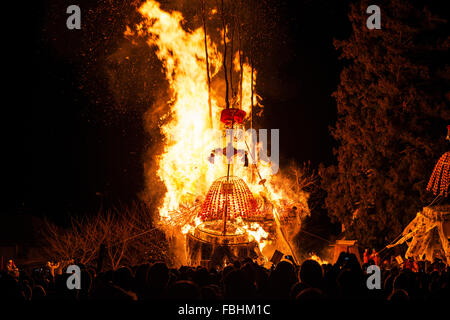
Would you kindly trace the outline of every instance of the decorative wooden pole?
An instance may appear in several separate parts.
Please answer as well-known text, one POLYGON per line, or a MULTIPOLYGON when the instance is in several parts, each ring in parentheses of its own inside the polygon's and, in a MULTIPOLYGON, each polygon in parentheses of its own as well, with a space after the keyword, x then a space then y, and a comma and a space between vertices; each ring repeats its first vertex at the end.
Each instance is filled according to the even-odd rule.
POLYGON ((224 51, 223 62, 224 73, 225 77, 226 89, 225 99, 226 103, 226 107, 227 109, 230 107, 229 102, 229 88, 227 70, 226 57, 227 59, 227 49, 226 38, 227 28, 225 19, 224 6, 224 2, 225 1, 221 0, 221 14, 223 30, 224 51))
POLYGON ((211 93, 211 81, 210 72, 209 59, 208 52, 207 37, 206 18, 205 5, 204 0, 201 1, 202 9, 202 18, 204 34, 204 42, 205 52, 206 66, 208 85, 208 101, 209 113, 210 127, 212 130, 213 126, 212 114, 211 93))

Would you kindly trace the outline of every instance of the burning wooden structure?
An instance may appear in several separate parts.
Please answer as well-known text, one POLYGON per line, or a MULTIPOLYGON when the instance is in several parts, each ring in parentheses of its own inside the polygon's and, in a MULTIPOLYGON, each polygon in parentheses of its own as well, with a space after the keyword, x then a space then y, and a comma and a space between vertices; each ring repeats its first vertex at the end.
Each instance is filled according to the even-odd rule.
MULTIPOLYGON (((164 184, 166 191, 159 210, 159 221, 167 236, 173 242, 174 254, 180 262, 194 264, 209 261, 214 257, 222 255, 249 256, 256 254, 272 239, 281 239, 283 252, 293 255, 289 240, 282 227, 292 222, 299 223, 298 217, 303 211, 294 214, 292 220, 282 203, 289 198, 282 188, 274 184, 272 179, 273 173, 271 159, 258 157, 258 152, 253 152, 258 146, 246 129, 253 129, 255 117, 262 112, 263 107, 258 101, 255 86, 257 73, 249 56, 245 55, 244 46, 238 38, 239 32, 230 32, 241 27, 234 19, 228 21, 226 7, 202 7, 202 27, 186 30, 182 27, 185 23, 182 13, 176 11, 168 12, 162 9, 160 4, 153 0, 148 0, 138 9, 144 20, 133 29, 127 28, 126 37, 144 37, 160 61, 170 88, 171 97, 157 102, 155 109, 163 109, 170 105, 170 117, 160 117, 159 129, 164 138, 163 154, 158 155, 156 175, 164 184), (231 140, 224 148, 223 141, 224 133, 230 129, 243 129, 245 148, 231 140), (221 22, 222 28, 206 28, 212 21, 221 22), (220 154, 225 155, 227 162, 222 158, 213 165, 213 159, 220 154), (202 155, 215 147, 208 160, 202 155), (187 261, 182 257, 187 253, 187 261), (237 159, 237 164, 230 163, 237 159)), ((153 181, 156 172, 149 170, 146 174, 148 181, 153 181)), ((307 209, 306 195, 301 200, 307 209)), ((284 206, 292 209, 292 202, 284 206)), ((271 248, 273 252, 277 246, 273 244, 271 248)), ((289 225, 289 230, 297 228, 289 225)))

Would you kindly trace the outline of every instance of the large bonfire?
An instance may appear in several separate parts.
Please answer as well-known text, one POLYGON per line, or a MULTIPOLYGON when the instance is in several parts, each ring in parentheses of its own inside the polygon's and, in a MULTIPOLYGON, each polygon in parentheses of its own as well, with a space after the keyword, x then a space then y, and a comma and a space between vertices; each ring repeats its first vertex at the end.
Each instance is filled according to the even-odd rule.
MULTIPOLYGON (((216 159, 213 163, 207 159, 213 149, 225 147, 224 127, 220 120, 221 112, 228 104, 225 98, 225 88, 229 86, 225 81, 224 54, 223 48, 231 41, 227 27, 219 30, 220 40, 214 41, 208 33, 205 37, 205 27, 201 26, 193 30, 186 30, 183 26, 185 21, 182 14, 176 11, 168 12, 162 10, 158 2, 149 0, 140 7, 139 11, 143 18, 143 22, 135 27, 126 29, 127 37, 144 36, 150 48, 155 48, 157 57, 161 61, 166 78, 170 86, 171 95, 166 102, 170 107, 170 112, 159 129, 165 138, 164 151, 158 157, 158 165, 157 174, 167 189, 162 205, 159 209, 160 222, 164 229, 173 235, 186 234, 201 223, 198 211, 209 188, 215 180, 227 174, 227 165, 225 157, 216 159)), ((232 175, 241 178, 248 186, 261 208, 269 211, 278 225, 282 223, 286 208, 295 203, 290 198, 290 193, 279 177, 275 179, 272 164, 268 158, 261 159, 257 153, 250 153, 255 164, 246 168, 237 157, 232 166, 232 175)), ((229 72, 236 75, 235 95, 230 98, 233 107, 244 110, 248 114, 241 129, 248 129, 254 125, 252 117, 254 106, 262 107, 255 91, 256 73, 235 44, 234 52, 228 51, 225 56, 229 56, 229 72)), ((263 254, 268 258, 277 247, 287 253, 291 249, 286 242, 271 243, 270 230, 256 222, 250 223, 240 219, 237 224, 258 242, 261 250, 268 244, 263 254)), ((261 145, 255 143, 247 131, 242 139, 236 141, 236 149, 261 150, 261 145)), ((209 8, 207 14, 210 19, 220 19, 220 8, 209 8)), ((310 214, 307 205, 307 194, 302 192, 301 214, 310 214)))

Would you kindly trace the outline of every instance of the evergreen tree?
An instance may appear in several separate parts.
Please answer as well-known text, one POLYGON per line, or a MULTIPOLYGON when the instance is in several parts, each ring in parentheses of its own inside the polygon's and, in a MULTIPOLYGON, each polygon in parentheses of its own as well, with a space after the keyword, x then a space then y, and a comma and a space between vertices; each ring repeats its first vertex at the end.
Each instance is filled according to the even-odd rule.
POLYGON ((377 3, 381 9, 381 29, 369 30, 366 26, 368 1, 361 1, 350 6, 349 16, 353 30, 347 40, 334 42, 336 48, 342 52, 341 58, 346 60, 337 90, 333 95, 337 102, 337 122, 331 133, 339 144, 335 151, 337 165, 321 169, 323 188, 327 191, 326 206, 331 218, 342 223, 348 239, 357 239, 361 245, 381 249, 398 235, 418 210, 429 203, 429 196, 425 190, 428 179, 437 160, 446 148, 445 138, 446 126, 450 120, 449 93, 450 76, 448 58, 449 38, 444 19, 439 18, 435 13, 440 11, 420 5, 397 1, 382 1, 377 3))

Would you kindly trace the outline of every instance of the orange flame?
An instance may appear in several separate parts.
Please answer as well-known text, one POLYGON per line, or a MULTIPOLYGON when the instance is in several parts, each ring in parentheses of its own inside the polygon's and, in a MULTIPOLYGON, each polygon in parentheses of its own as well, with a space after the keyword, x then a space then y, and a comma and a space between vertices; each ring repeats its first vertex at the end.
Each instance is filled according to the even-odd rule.
POLYGON ((324 260, 320 258, 320 257, 315 254, 312 254, 309 258, 309 259, 317 261, 320 265, 326 264, 330 263, 326 260, 324 260))
MULTIPOLYGON (((163 203, 159 210, 161 222, 174 225, 172 212, 178 208, 185 201, 193 201, 196 197, 204 195, 213 181, 227 174, 225 162, 212 164, 206 160, 210 151, 218 147, 224 147, 221 130, 220 113, 224 106, 221 89, 226 86, 221 78, 222 56, 217 46, 209 36, 207 39, 211 78, 216 84, 211 93, 212 116, 214 131, 210 127, 208 99, 208 86, 204 40, 204 32, 202 27, 189 31, 182 28, 183 18, 181 13, 176 11, 168 12, 162 10, 158 2, 149 0, 138 9, 144 19, 143 23, 137 26, 134 33, 129 27, 125 33, 128 37, 137 34, 146 37, 148 45, 156 48, 156 55, 162 63, 165 75, 171 90, 171 95, 165 102, 171 106, 170 120, 165 122, 159 129, 166 139, 163 152, 158 158, 158 168, 157 173, 167 188, 163 203)), ((269 200, 277 202, 285 196, 281 188, 277 188, 270 184, 271 166, 269 162, 259 161, 258 166, 261 176, 268 181, 265 186, 250 180, 247 169, 240 165, 233 165, 233 174, 242 178, 254 194, 265 193, 269 200)), ((257 94, 251 99, 251 86, 255 83, 257 72, 253 72, 253 84, 251 82, 251 66, 243 62, 242 73, 242 109, 249 114, 251 105, 257 105, 257 94)), ((255 223, 243 226, 252 237, 263 247, 268 235, 259 224, 255 223)), ((179 227, 184 235, 200 223, 199 219, 193 219, 187 224, 179 227)), ((234 55, 233 68, 235 72, 241 71, 238 55, 234 55)), ((237 148, 245 149, 245 145, 241 141, 237 148)), ((251 139, 246 136, 248 143, 251 148, 251 139)), ((214 9, 210 14, 214 14, 218 11, 214 9)))
MULTIPOLYGON (((157 47, 157 56, 162 61, 166 77, 169 82, 173 94, 166 102, 171 105, 171 121, 161 126, 161 131, 167 139, 163 153, 160 157, 158 174, 166 186, 167 191, 160 214, 163 219, 170 219, 170 211, 177 208, 186 194, 201 195, 206 193, 208 188, 214 180, 226 173, 225 166, 219 164, 211 165, 207 160, 208 151, 218 147, 217 143, 220 139, 216 132, 212 132, 209 126, 208 89, 203 29, 199 28, 192 31, 186 31, 182 28, 183 16, 177 11, 169 13, 162 10, 156 1, 148 1, 138 10, 146 19, 146 24, 138 27, 138 31, 148 34, 148 45, 157 47)), ((208 36, 208 57, 212 72, 211 78, 218 77, 218 73, 221 68, 222 56, 214 42, 208 36)), ((251 69, 248 64, 244 64, 243 71, 243 102, 242 109, 248 113, 250 109, 251 83, 251 69)), ((218 103, 222 98, 213 90, 211 98, 214 126, 218 129, 221 107, 218 103)), ((131 30, 127 30, 127 34, 131 34, 131 30)), ((235 68, 239 67, 235 60, 235 68)), ((253 102, 256 104, 256 95, 253 102)))

